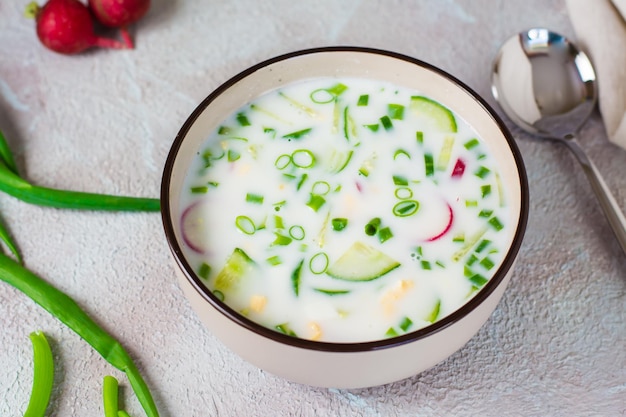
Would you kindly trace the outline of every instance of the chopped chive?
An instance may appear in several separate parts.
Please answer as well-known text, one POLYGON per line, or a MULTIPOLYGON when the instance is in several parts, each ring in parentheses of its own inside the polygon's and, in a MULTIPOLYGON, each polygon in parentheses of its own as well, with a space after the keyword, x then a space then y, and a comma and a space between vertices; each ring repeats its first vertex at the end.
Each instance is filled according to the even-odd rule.
POLYGON ((421 264, 422 269, 427 270, 432 270, 430 262, 422 259, 421 264))
POLYGON ((484 198, 490 194, 491 194, 491 185, 484 185, 482 186, 481 187, 481 196, 484 198))
POLYGON ((476 252, 479 253, 483 251, 491 242, 491 241, 487 239, 483 239, 479 244, 476 249, 476 252))
POLYGON ((331 223, 333 230, 338 231, 344 230, 348 223, 348 219, 346 218, 332 218, 331 223))
POLYGON ((246 115, 242 112, 241 112, 236 115, 236 119, 240 126, 250 126, 251 124, 246 115))
POLYGON ((498 218, 494 216, 487 222, 491 225, 498 231, 502 230, 504 227, 503 225, 498 218))
POLYGON ((300 189, 304 183, 307 179, 308 178, 308 174, 306 173, 304 173, 301 177, 299 182, 298 183, 296 187, 297 190, 301 190, 300 189))
POLYGON ((256 230, 256 228, 252 220, 247 216, 239 215, 241 216, 237 216, 235 222, 236 226, 239 230, 245 234, 250 235, 254 234, 256 230))
POLYGON ((280 265, 282 262, 281 258, 277 255, 275 255, 266 259, 266 260, 270 265, 275 266, 280 265))
POLYGON ((318 288, 314 288, 313 287, 314 291, 327 295, 331 296, 348 294, 351 291, 347 290, 342 290, 328 289, 318 288))
POLYGON ((322 196, 315 194, 311 193, 310 196, 309 201, 305 204, 311 208, 316 212, 326 203, 326 200, 322 196))
POLYGON ((423 137, 424 135, 422 131, 416 131, 416 140, 419 144, 423 144, 424 137, 423 137))
POLYGON ((239 159, 242 156, 237 151, 229 149, 227 153, 227 158, 229 162, 233 162, 239 159))
POLYGON ((309 264, 309 270, 314 274, 318 275, 323 273, 327 270, 329 263, 329 259, 327 254, 323 252, 318 252, 310 259, 309 264))
POLYGON ((378 235, 379 241, 381 243, 387 242, 386 241, 393 237, 393 233, 389 227, 384 227, 378 231, 378 235))
POLYGON ((299 168, 309 168, 314 166, 315 162, 315 157, 311 151, 307 149, 298 149, 293 152, 291 156, 291 160, 294 165, 299 168))
POLYGON ((389 116, 384 115, 386 116, 381 117, 380 120, 382 125, 385 130, 390 130, 393 128, 393 124, 389 116))
POLYGON ((297 337, 297 335, 290 327, 287 323, 283 323, 275 326, 275 329, 281 333, 282 333, 289 336, 296 337, 297 337))
POLYGON ((402 120, 404 117, 404 111, 405 107, 403 105, 397 104, 388 104, 388 115, 391 119, 402 120))
POLYGON ((282 138, 289 139, 300 139, 305 136, 309 134, 311 132, 312 128, 308 128, 289 133, 282 136, 282 138))
POLYGON ((297 297, 299 295, 301 280, 301 272, 304 261, 302 259, 292 273, 291 278, 292 284, 292 288, 294 292, 294 293, 297 297))
POLYGON ((433 323, 438 319, 440 313, 441 305, 441 300, 438 300, 428 316, 426 317, 426 321, 433 323))
POLYGON ((399 149, 395 151, 393 159, 395 160, 400 156, 404 156, 408 158, 408 159, 412 159, 411 158, 410 154, 406 151, 402 149, 399 149))
POLYGON ((278 245, 279 246, 285 246, 289 245, 292 241, 292 238, 281 234, 277 232, 276 231, 275 236, 276 236, 274 241, 273 241, 271 245, 274 246, 278 245))
POLYGON ((196 187, 191 187, 191 193, 198 194, 206 193, 208 191, 208 187, 206 186, 194 186, 196 187))
POLYGON ((398 336, 398 334, 396 330, 392 327, 390 327, 385 334, 385 336, 390 337, 394 337, 398 336))
POLYGON ((434 173, 434 166, 433 155, 431 154, 424 154, 425 168, 426 177, 427 176, 432 176, 434 173))
POLYGON ((490 258, 486 257, 480 261, 480 265, 481 265, 487 270, 488 270, 492 269, 495 265, 495 264, 490 258))
POLYGON ((418 211, 419 207, 419 203, 415 200, 402 200, 396 204, 393 208, 393 214, 398 217, 406 217, 410 216, 414 214, 418 211))
POLYGON ((206 279, 209 277, 211 270, 211 266, 206 263, 207 262, 202 262, 198 270, 198 275, 202 278, 206 279))
POLYGON ((475 138, 472 138, 464 144, 464 147, 468 150, 472 150, 470 149, 474 148, 479 145, 479 141, 475 138))
POLYGON ((264 200, 264 197, 261 195, 249 193, 247 193, 246 196, 246 202, 252 203, 255 204, 262 204, 264 200))
POLYGON ((374 218, 368 222, 365 226, 365 233, 369 236, 374 236, 378 231, 378 229, 381 223, 381 219, 377 217, 378 218, 374 218))
POLYGON ((401 186, 408 186, 408 181, 405 177, 396 175, 395 174, 392 178, 394 183, 394 185, 401 186))
POLYGON ((289 227, 289 234, 291 238, 298 241, 303 240, 305 236, 305 232, 302 226, 296 225, 289 227))
POLYGON ((373 132, 377 132, 379 129, 380 125, 378 124, 366 124, 368 125, 363 125, 371 131, 373 132))
POLYGON ((473 174, 482 179, 484 179, 491 171, 490 169, 483 166, 478 167, 480 168, 473 174))
POLYGON ((471 282, 480 288, 481 287, 488 282, 488 279, 483 276, 479 274, 476 274, 469 278, 469 279, 471 282))
POLYGON ((367 106, 369 101, 369 95, 365 94, 367 95, 361 95, 358 100, 357 105, 358 106, 367 106))
POLYGON ((399 326, 404 332, 408 331, 408 330, 413 324, 409 317, 404 317, 400 323, 399 326))
POLYGON ((489 217, 493 214, 493 210, 488 210, 484 209, 479 212, 478 217, 488 218, 489 217))

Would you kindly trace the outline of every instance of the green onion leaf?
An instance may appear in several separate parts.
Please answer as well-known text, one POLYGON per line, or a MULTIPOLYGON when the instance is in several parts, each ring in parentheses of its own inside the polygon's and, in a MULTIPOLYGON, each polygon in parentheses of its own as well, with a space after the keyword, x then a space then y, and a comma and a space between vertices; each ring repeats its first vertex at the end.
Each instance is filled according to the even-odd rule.
POLYGON ((349 294, 351 290, 343 290, 329 289, 317 288, 313 288, 314 291, 327 295, 332 296, 349 294))
POLYGON ((478 139, 474 138, 472 138, 464 144, 464 147, 468 150, 470 150, 474 148, 479 145, 479 143, 478 139))
POLYGON ((431 323, 433 323, 438 319, 440 312, 441 304, 441 300, 438 300, 428 316, 427 316, 425 320, 431 323))
POLYGON ((371 131, 373 132, 377 132, 379 129, 379 124, 370 124, 366 125, 363 125, 371 131))
POLYGON ((416 140, 419 144, 423 144, 424 139, 424 135, 422 131, 417 131, 416 134, 416 140))
POLYGON ((419 203, 415 200, 402 200, 396 204, 393 208, 393 214, 398 217, 405 217, 410 216, 414 214, 418 211, 419 207, 419 203))
POLYGON ((426 153, 425 155, 424 153, 425 168, 425 172, 426 176, 433 176, 434 172, 434 166, 433 155, 431 154, 426 153))
POLYGON ((405 107, 403 105, 397 104, 388 104, 388 115, 391 119, 402 120, 404 117, 404 111, 405 107))
POLYGON ((270 265, 275 266, 279 265, 282 263, 282 259, 277 255, 275 255, 266 259, 266 260, 270 265))
POLYGON ((389 116, 384 116, 379 119, 382 125, 385 130, 390 130, 393 128, 393 124, 389 116))
POLYGON ((53 385, 54 373, 54 365, 52 352, 45 336, 42 332, 32 332, 30 338, 33 349, 33 366, 34 372, 32 390, 28 405, 23 417, 33 417, 44 416, 49 403, 53 385))
POLYGON ((302 259, 292 273, 291 277, 292 287, 293 290, 295 295, 299 296, 300 287, 301 281, 301 271, 304 261, 302 259))
POLYGON ((326 200, 320 195, 315 194, 311 193, 310 196, 309 201, 305 204, 314 210, 316 213, 326 202, 326 200))
POLYGON ((202 278, 206 279, 209 277, 211 270, 211 266, 206 263, 207 262, 202 262, 202 263, 199 268, 198 273, 198 275, 202 278))
POLYGON ((404 332, 408 331, 409 329, 413 324, 409 317, 404 317, 400 323, 399 326, 404 332))
POLYGON ((289 336, 296 337, 297 337, 297 335, 290 327, 287 323, 283 323, 275 326, 275 329, 281 333, 282 333, 289 336))
POLYGON ((384 227, 378 231, 378 235, 379 241, 381 243, 387 242, 386 241, 393 237, 393 233, 389 227, 384 227))
POLYGON ((487 222, 492 226, 498 231, 502 230, 504 227, 500 220, 496 217, 493 217, 487 222))
POLYGON ((246 115, 242 112, 241 112, 236 115, 236 119, 240 126, 250 126, 251 124, 246 115))
POLYGON ((491 185, 484 185, 482 186, 481 187, 481 194, 482 198, 484 198, 491 194, 491 185))
POLYGON ((289 133, 282 136, 282 138, 289 139, 300 139, 305 136, 309 134, 311 132, 312 128, 308 128, 289 133))
POLYGON ((400 156, 404 156, 408 158, 408 159, 412 159, 411 158, 410 154, 406 151, 402 149, 399 149, 395 151, 393 159, 395 160, 400 156))
POLYGON ((255 204, 262 204, 264 200, 264 197, 261 195, 257 194, 247 193, 246 196, 246 202, 252 203, 255 204))
POLYGON ((406 177, 395 175, 394 174, 392 178, 395 186, 408 186, 408 181, 406 178, 406 177))
POLYGON ((346 218, 332 218, 331 223, 333 230, 338 231, 344 230, 348 223, 348 219, 346 218))
POLYGON ((367 106, 368 104, 369 99, 369 95, 365 94, 367 95, 361 95, 358 100, 357 105, 358 106, 367 106))
POLYGON ((227 158, 229 162, 233 162, 238 160, 241 156, 241 154, 235 150, 229 149, 227 152, 227 158))
POLYGON ((119 394, 118 389, 118 382, 116 378, 112 376, 108 375, 104 377, 103 386, 103 391, 104 413, 105 417, 118 417, 119 406, 118 405, 118 398, 119 394))
POLYGON ((275 236, 276 236, 274 241, 272 242, 272 246, 277 246, 275 245, 281 246, 285 246, 289 245, 292 241, 292 237, 285 236, 277 232, 276 231, 275 236))

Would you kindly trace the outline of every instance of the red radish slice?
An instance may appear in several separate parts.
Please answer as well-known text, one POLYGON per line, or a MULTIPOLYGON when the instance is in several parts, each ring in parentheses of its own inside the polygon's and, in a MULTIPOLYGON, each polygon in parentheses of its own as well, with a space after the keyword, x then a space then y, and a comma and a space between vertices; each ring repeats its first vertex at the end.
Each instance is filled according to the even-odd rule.
POLYGON ((92 47, 123 49, 127 46, 116 40, 96 36, 91 15, 87 7, 77 0, 49 0, 41 9, 34 2, 28 5, 27 11, 33 14, 36 20, 36 28, 38 37, 43 45, 56 52, 63 54, 76 54, 92 47))
POLYGON ((205 204, 201 201, 193 204, 185 209, 182 215, 181 224, 181 228, 184 242, 194 251, 201 254, 206 253, 207 247, 208 226, 205 218, 206 212, 204 209, 205 204))
POLYGON ((452 172, 451 177, 455 178, 459 178, 463 176, 466 166, 465 162, 461 159, 459 157, 456 162, 452 172))
POLYGON ((449 219, 447 224, 443 230, 438 234, 428 239, 425 240, 429 242, 435 241, 439 239, 449 232, 448 231, 451 229, 454 219, 454 215, 453 210, 450 204, 447 204, 448 211, 449 215, 449 219))

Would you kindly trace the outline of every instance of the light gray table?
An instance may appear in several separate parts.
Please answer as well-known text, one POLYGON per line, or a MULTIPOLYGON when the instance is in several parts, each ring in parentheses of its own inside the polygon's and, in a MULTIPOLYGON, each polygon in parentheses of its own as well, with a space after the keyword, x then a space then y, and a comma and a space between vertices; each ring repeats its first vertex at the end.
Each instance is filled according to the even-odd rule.
MULTIPOLYGON (((535 141, 513 127, 528 170, 531 195, 531 211, 526 238, 512 282, 492 318, 462 350, 425 373, 387 386, 352 391, 314 388, 290 383, 259 370, 235 356, 201 326, 178 287, 158 214, 120 214, 67 211, 35 207, 0 194, 0 213, 21 248, 27 266, 75 298, 133 354, 164 416, 626 416, 626 258, 620 251, 582 173, 563 146, 535 141)), ((72 58, 51 53, 37 43, 33 22, 21 17, 25 1, 2 2, 0 6, 0 125, 16 154, 20 169, 33 183, 67 189, 158 197, 162 167, 171 143, 184 119, 207 94, 232 75, 262 60, 297 49, 331 45, 354 45, 388 49, 425 60, 455 75, 495 105, 489 86, 489 64, 500 44, 514 32, 540 24, 574 37, 563 0, 315 1, 184 1, 154 0, 150 13, 133 29, 138 47, 131 51, 96 50, 72 58)), ((135 417, 143 414, 123 374, 112 368, 81 339, 16 290, 0 282, 0 416, 21 416, 28 400, 32 378, 32 354, 28 333, 41 328, 50 339, 57 369, 49 414, 55 416, 103 416, 101 394, 102 378, 109 373, 121 380, 124 407, 135 417)), ((626 209, 626 152, 608 143, 598 114, 584 128, 581 139, 622 207, 626 209)))

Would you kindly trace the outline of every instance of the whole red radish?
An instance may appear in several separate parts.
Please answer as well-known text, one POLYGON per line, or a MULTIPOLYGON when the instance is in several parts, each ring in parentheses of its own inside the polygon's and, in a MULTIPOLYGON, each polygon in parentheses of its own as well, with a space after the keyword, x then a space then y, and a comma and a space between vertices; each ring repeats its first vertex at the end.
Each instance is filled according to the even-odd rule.
POLYGON ((106 26, 120 28, 122 36, 128 47, 133 48, 133 43, 128 32, 127 26, 141 19, 147 12, 150 6, 150 0, 88 0, 89 6, 97 20, 106 26))
POLYGON ((115 48, 119 49, 126 48, 124 44, 116 40, 100 37, 95 34, 91 13, 87 7, 78 0, 50 0, 41 8, 34 3, 30 3, 27 10, 34 14, 36 21, 36 28, 38 37, 44 46, 56 52, 64 54, 75 54, 92 47, 115 48))

